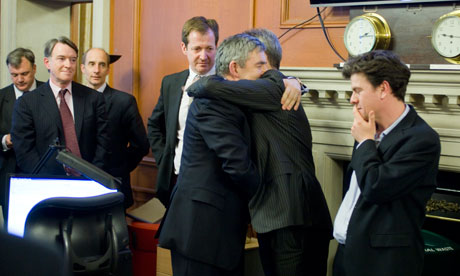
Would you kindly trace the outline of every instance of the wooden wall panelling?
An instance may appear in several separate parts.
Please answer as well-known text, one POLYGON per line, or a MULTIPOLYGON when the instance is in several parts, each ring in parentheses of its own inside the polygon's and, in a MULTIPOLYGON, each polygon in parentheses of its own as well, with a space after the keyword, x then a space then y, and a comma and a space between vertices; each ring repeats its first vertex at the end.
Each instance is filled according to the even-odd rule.
POLYGON ((383 5, 375 7, 372 9, 365 9, 356 7, 350 8, 350 15, 352 18, 368 12, 375 12, 384 17, 390 26, 392 37, 389 49, 398 54, 405 63, 412 64, 447 64, 449 63, 436 53, 431 43, 431 34, 434 23, 439 17, 454 10, 457 6, 451 3, 435 3, 437 4, 399 5, 383 5))
POLYGON ((182 26, 186 20, 194 16, 201 15, 207 18, 213 18, 218 21, 220 29, 219 33, 221 41, 228 36, 247 29, 251 24, 251 6, 253 1, 242 0, 232 1, 206 0, 185 1, 181 0, 159 1, 146 1, 142 1, 140 53, 141 58, 140 63, 140 88, 141 110, 143 118, 147 119, 150 115, 160 94, 161 79, 166 75, 180 71, 187 68, 187 61, 180 48, 182 26))
MULTIPOLYGON (((77 3, 71 5, 71 29, 70 38, 77 46, 79 51, 78 56, 78 64, 80 64, 84 52, 92 46, 92 3, 77 3)), ((77 70, 74 77, 74 81, 84 84, 82 73, 79 66, 77 66, 77 70)))
MULTIPOLYGON (((140 106, 139 89, 139 40, 140 36, 139 27, 141 0, 111 0, 111 53, 123 56, 117 62, 112 65, 110 76, 111 84, 116 88, 129 93, 136 97, 139 106, 140 106)), ((133 206, 138 206, 153 197, 153 189, 150 182, 144 179, 155 177, 156 173, 155 169, 147 169, 149 173, 139 173, 145 171, 145 167, 146 163, 143 161, 134 172, 131 173, 131 183, 135 205, 133 206), (142 176, 147 174, 147 178, 142 176)))
MULTIPOLYGON (((334 53, 327 43, 317 17, 312 22, 307 25, 303 25, 301 29, 292 30, 280 40, 283 50, 283 58, 281 66, 314 67, 330 67, 341 61, 334 53)), ((316 15, 316 8, 309 7, 309 1, 301 0, 258 0, 255 6, 255 27, 271 29, 278 37, 289 28, 294 26, 316 15)), ((332 43, 343 57, 347 59, 347 53, 343 41, 343 32, 349 20, 349 8, 328 8, 323 14, 323 18, 332 43)))
MULTIPOLYGON (((140 111, 145 125, 155 105, 159 96, 162 77, 166 75, 183 70, 187 68, 187 61, 180 48, 182 26, 188 18, 199 15, 216 19, 220 27, 220 42, 226 37, 252 27, 254 23, 254 0, 221 1, 217 0, 180 0, 160 1, 138 0, 112 0, 112 28, 111 45, 112 53, 122 55, 121 59, 112 65, 111 80, 114 87, 131 93, 137 98, 140 111)), ((141 202, 150 196, 155 184, 156 174, 156 166, 150 153, 141 163, 131 177, 135 197, 141 202)))

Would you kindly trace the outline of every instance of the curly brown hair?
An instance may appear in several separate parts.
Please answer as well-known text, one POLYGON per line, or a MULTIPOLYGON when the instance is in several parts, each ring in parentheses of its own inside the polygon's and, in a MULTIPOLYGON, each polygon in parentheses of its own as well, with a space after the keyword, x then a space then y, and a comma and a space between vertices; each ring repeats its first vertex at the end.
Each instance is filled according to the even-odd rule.
POLYGON ((342 74, 346 79, 350 79, 351 75, 358 73, 363 73, 371 84, 375 87, 379 86, 383 81, 387 81, 392 89, 392 92, 395 97, 404 102, 404 98, 411 73, 407 65, 403 63, 397 55, 390 51, 386 50, 375 50, 349 59, 345 64, 343 68, 342 74))

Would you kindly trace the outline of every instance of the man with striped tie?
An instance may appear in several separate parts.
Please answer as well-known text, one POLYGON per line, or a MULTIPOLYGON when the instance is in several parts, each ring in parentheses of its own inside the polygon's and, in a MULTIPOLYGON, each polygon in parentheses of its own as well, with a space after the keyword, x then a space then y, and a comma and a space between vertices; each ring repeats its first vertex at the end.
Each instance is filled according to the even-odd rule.
MULTIPOLYGON (((33 91, 24 95, 18 99, 13 112, 12 134, 13 146, 16 153, 18 166, 22 172, 31 173, 40 159, 47 151, 50 145, 58 141, 74 154, 99 167, 104 168, 106 155, 109 149, 107 131, 107 123, 104 96, 96 91, 87 87, 72 81, 77 68, 78 47, 67 37, 60 37, 48 41, 45 46, 44 57, 44 63, 50 73, 50 80, 33 91)), ((50 157, 39 173, 57 175, 70 174, 55 160, 55 156, 50 157)))

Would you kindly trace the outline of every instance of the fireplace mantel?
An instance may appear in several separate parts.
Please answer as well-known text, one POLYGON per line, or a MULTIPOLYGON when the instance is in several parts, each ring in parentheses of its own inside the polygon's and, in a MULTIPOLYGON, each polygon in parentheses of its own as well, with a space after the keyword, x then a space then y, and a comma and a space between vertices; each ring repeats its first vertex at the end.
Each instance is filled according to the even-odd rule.
MULTIPOLYGON (((315 154, 323 146, 328 146, 328 151, 324 153, 329 156, 336 155, 335 159, 349 159, 351 155, 351 148, 353 140, 350 134, 350 129, 353 120, 352 107, 349 102, 351 95, 350 82, 342 77, 340 69, 334 68, 315 68, 285 67, 281 69, 285 75, 298 77, 309 86, 310 92, 302 97, 302 104, 308 116, 312 129, 315 154)), ((422 118, 426 120, 440 135, 442 148, 440 165, 440 169, 449 170, 460 172, 460 71, 444 70, 413 70, 405 99, 406 103, 413 105, 422 118)), ((321 173, 320 168, 317 173, 321 173)))

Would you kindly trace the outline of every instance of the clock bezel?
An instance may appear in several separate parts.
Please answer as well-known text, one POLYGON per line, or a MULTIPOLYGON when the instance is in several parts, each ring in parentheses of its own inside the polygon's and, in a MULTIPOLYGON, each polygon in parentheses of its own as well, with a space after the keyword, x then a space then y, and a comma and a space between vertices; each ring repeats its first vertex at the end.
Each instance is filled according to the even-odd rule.
POLYGON ((460 10, 456 10, 451 12, 450 12, 439 17, 434 24, 433 27, 431 35, 431 42, 432 46, 436 52, 436 53, 442 57, 447 61, 454 64, 460 64, 460 51, 457 56, 449 57, 445 56, 441 54, 437 47, 435 40, 436 39, 435 34, 436 31, 439 26, 442 22, 448 18, 452 17, 456 17, 460 19, 460 10))
POLYGON ((390 28, 385 18, 380 15, 376 13, 368 13, 361 15, 354 18, 348 23, 344 33, 344 43, 347 50, 350 55, 354 56, 350 51, 347 44, 347 35, 348 31, 353 24, 358 21, 362 19, 368 21, 374 29, 375 33, 374 44, 370 51, 377 49, 388 49, 390 45, 391 37, 391 33, 390 28))

